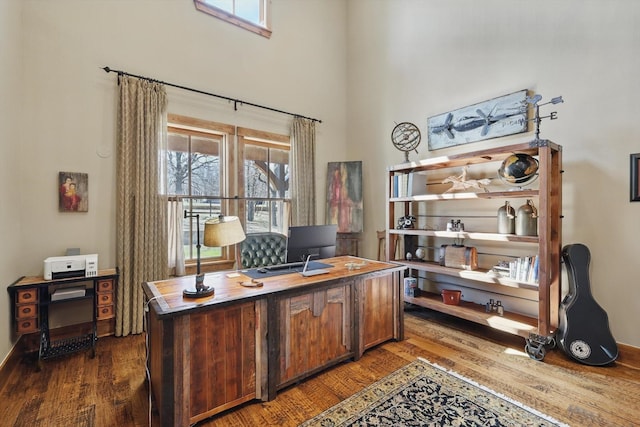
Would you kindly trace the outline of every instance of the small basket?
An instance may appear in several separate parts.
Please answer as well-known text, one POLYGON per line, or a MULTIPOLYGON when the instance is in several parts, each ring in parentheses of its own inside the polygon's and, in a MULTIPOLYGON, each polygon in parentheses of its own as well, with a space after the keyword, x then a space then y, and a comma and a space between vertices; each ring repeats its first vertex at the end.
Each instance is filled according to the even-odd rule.
POLYGON ((460 301, 460 299, 462 295, 460 290, 445 290, 447 289, 443 290, 441 294, 443 299, 443 303, 449 305, 459 305, 460 301))

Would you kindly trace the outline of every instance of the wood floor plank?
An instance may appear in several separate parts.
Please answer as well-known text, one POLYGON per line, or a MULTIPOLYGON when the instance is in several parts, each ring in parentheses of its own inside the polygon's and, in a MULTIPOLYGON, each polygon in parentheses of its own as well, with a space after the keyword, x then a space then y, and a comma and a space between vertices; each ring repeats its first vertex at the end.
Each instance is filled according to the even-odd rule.
MULTIPOLYGON (((409 309, 405 314, 405 340, 383 344, 367 351, 358 362, 348 361, 280 391, 272 402, 251 402, 201 422, 198 426, 294 426, 334 405, 418 357, 423 357, 571 425, 635 426, 639 421, 640 372, 633 356, 607 367, 594 367, 578 364, 558 350, 549 351, 543 362, 534 361, 524 354, 524 339, 423 309, 409 309)), ((149 425, 148 388, 145 371, 145 336, 140 335, 121 338, 106 337, 99 340, 95 359, 86 352, 46 361, 42 372, 36 372, 33 354, 23 356, 17 368, 2 375, 7 379, 0 391, 0 426, 111 426, 124 427, 149 425)))

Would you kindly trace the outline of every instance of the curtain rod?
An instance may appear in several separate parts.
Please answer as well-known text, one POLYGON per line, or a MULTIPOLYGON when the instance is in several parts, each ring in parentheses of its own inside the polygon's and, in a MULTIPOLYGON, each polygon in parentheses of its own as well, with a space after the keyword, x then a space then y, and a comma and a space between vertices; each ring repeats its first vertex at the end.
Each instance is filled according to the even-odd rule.
POLYGON ((251 106, 279 113, 311 120, 315 122, 322 123, 321 120, 273 108, 224 96, 180 85, 170 83, 147 77, 133 74, 119 70, 114 70, 107 66, 101 69, 108 73, 111 72, 117 73, 119 76, 124 75, 134 77, 145 80, 158 83, 177 88, 210 96, 226 100, 234 103, 234 111, 238 111, 238 104, 251 106))

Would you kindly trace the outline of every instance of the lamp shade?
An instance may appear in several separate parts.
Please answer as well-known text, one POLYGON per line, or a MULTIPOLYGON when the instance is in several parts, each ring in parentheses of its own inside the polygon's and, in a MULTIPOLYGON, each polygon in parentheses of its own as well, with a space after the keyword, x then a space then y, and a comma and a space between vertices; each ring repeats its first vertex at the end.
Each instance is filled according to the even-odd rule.
POLYGON ((210 247, 224 247, 243 241, 246 237, 239 219, 237 216, 225 216, 221 215, 217 218, 208 220, 204 223, 204 245, 210 247))

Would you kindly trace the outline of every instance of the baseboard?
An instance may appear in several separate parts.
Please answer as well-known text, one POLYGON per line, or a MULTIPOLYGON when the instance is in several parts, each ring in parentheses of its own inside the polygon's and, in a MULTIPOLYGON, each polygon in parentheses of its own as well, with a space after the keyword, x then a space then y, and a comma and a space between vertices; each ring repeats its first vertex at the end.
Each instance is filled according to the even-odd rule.
POLYGON ((619 355, 615 363, 631 368, 640 370, 640 348, 629 345, 623 344, 618 344, 619 355))
POLYGON ((8 355, 5 359, 3 363, 0 367, 0 389, 4 389, 5 386, 9 378, 11 372, 18 368, 19 363, 20 364, 24 351, 22 347, 22 342, 20 337, 11 349, 8 355))

